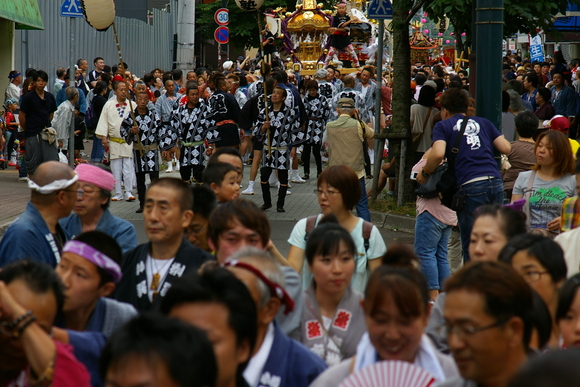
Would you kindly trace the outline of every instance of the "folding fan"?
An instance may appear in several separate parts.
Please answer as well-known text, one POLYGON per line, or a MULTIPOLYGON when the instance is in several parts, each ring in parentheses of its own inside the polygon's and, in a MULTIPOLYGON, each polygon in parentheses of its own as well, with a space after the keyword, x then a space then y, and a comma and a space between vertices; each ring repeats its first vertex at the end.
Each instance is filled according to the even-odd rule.
POLYGON ((435 379, 431 374, 415 365, 407 362, 399 361, 381 361, 353 373, 340 384, 340 387, 432 387, 435 383, 435 379))
POLYGON ((80 0, 80 1, 84 16, 88 24, 99 31, 107 30, 114 22, 116 12, 114 0, 80 0))

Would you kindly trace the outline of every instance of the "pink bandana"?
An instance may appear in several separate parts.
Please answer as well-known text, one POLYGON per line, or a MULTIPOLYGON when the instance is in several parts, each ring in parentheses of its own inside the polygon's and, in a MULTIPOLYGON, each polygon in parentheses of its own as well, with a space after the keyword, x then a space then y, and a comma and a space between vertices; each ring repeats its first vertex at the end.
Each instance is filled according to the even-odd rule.
POLYGON ((115 181, 114 177, 111 173, 91 164, 79 164, 75 170, 79 176, 78 180, 84 182, 92 184, 104 190, 108 191, 112 191, 114 187, 115 181))

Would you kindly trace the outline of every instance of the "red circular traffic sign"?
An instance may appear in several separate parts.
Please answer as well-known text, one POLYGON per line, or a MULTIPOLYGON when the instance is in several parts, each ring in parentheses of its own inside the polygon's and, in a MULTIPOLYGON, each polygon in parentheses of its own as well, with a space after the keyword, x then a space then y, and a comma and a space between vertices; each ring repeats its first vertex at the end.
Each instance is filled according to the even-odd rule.
POLYGON ((215 40, 220 44, 227 44, 229 41, 229 31, 228 27, 222 26, 219 27, 215 29, 214 36, 215 40))
POLYGON ((214 15, 214 19, 217 24, 221 26, 225 26, 228 25, 229 21, 229 10, 226 8, 221 8, 216 11, 214 15))

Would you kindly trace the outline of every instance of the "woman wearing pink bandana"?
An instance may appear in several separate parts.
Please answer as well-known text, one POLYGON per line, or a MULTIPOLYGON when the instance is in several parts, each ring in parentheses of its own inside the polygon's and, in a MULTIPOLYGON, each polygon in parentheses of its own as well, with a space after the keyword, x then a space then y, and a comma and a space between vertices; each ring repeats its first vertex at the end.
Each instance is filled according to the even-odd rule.
POLYGON ((53 329, 53 335, 55 339, 73 346, 76 358, 84 364, 90 372, 93 386, 101 385, 98 369, 98 360, 107 338, 119 327, 136 315, 137 311, 132 305, 107 298, 115 289, 122 276, 120 265, 122 258, 121 249, 111 237, 101 231, 91 231, 82 234, 65 244, 60 261, 55 270, 64 285, 64 302, 61 314, 55 323, 58 328, 53 329))
POLYGON ((65 218, 61 219, 60 224, 71 239, 84 232, 98 230, 103 232, 114 238, 121 248, 123 253, 127 252, 137 246, 137 239, 135 227, 129 222, 111 214, 108 209, 115 180, 109 169, 103 165, 80 164, 75 170, 79 177, 79 193, 74 208, 74 213, 65 218))

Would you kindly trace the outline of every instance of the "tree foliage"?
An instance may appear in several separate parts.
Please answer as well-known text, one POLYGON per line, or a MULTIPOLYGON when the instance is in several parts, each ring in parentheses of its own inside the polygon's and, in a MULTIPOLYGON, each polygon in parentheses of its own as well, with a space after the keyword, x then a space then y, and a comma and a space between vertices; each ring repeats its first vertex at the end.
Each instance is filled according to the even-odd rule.
MULTIPOLYGON (((568 0, 504 0, 504 36, 509 36, 519 32, 535 35, 539 29, 549 33, 552 29, 555 15, 559 12, 565 14, 568 0)), ((436 22, 444 16, 447 16, 455 30, 457 38, 461 39, 460 33, 466 32, 466 46, 471 46, 472 26, 472 9, 474 0, 433 0, 424 6, 424 11, 428 13, 430 18, 436 22)), ((570 0, 571 3, 579 4, 580 0, 570 0)))
MULTIPOLYGON (((259 35, 257 17, 257 12, 247 12, 240 9, 233 0, 229 0, 226 7, 229 9, 229 26, 230 44, 237 48, 243 48, 258 47, 259 43, 259 35)), ((218 27, 214 20, 214 14, 216 10, 222 7, 220 0, 209 4, 196 4, 196 33, 200 33, 203 40, 210 40, 214 39, 214 31, 218 27)), ((265 9, 270 8, 275 9, 279 7, 286 7, 290 11, 295 10, 295 0, 265 0, 264 4, 259 10, 261 19, 262 27, 264 23, 264 18, 263 14, 265 9)))

